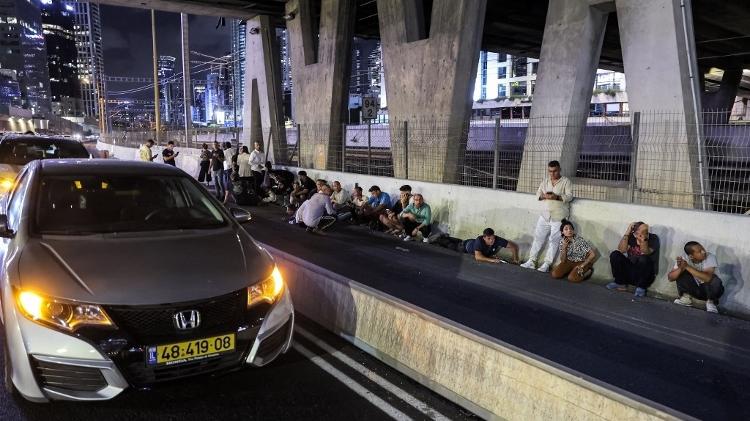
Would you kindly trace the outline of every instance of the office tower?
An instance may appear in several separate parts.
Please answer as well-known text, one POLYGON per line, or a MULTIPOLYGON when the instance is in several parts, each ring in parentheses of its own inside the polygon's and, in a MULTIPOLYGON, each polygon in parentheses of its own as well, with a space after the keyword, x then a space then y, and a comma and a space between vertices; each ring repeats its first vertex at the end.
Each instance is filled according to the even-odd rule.
POLYGON ((83 104, 83 111, 86 116, 98 118, 100 112, 100 108, 105 106, 105 102, 100 103, 100 99, 106 98, 104 80, 101 17, 99 4, 83 0, 77 0, 72 4, 75 9, 75 35, 78 54, 77 58, 78 74, 81 90, 81 97, 83 104))
POLYGON ((67 116, 79 116, 82 112, 81 95, 77 64, 77 52, 75 36, 75 6, 69 2, 63 1, 41 0, 41 10, 43 31, 46 44, 51 97, 53 114, 67 116))

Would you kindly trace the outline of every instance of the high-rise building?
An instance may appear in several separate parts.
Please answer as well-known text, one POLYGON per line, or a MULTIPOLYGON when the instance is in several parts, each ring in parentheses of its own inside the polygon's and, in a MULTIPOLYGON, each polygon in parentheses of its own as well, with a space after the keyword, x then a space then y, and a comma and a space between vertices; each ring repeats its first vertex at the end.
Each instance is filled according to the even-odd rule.
MULTIPOLYGON (((103 76, 104 76, 101 17, 99 4, 84 0, 76 0, 72 4, 75 8, 75 33, 77 52, 77 64, 80 83, 84 115, 91 117, 98 118, 100 111, 100 99, 106 98, 103 76)), ((101 102, 106 106, 106 101, 101 102)))
POLYGON ((506 54, 481 51, 478 67, 474 93, 474 100, 489 100, 509 98, 526 98, 532 96, 535 88, 539 60, 517 56, 511 56, 506 54))
POLYGON ((0 63, 1 68, 15 71, 21 95, 21 102, 23 107, 30 109, 36 114, 47 114, 50 110, 50 96, 49 77, 47 65, 47 53, 44 39, 39 0, 0 0, 0 63))
POLYGON ((207 123, 206 110, 206 84, 203 82, 196 82, 193 87, 193 95, 192 118, 193 122, 198 124, 203 123, 203 124, 207 123))
POLYGON ((292 94, 292 83, 291 60, 287 30, 283 28, 276 28, 276 34, 280 52, 281 66, 281 76, 282 92, 283 110, 284 116, 288 119, 293 119, 292 94))
POLYGON ((245 20, 241 20, 233 19, 231 23, 232 43, 232 51, 231 55, 232 61, 232 81, 234 88, 232 94, 232 98, 234 109, 238 110, 237 115, 237 125, 241 126, 243 103, 244 103, 245 81, 246 45, 247 26, 245 20))
POLYGON ((160 99, 160 109, 162 121, 166 124, 179 124, 182 116, 181 86, 181 79, 175 79, 175 72, 176 58, 172 56, 160 56, 158 62, 158 73, 160 88, 159 87, 160 99))
POLYGON ((7 69, 0 69, 0 105, 21 107, 22 103, 20 86, 17 80, 17 74, 15 70, 7 69))
POLYGON ((212 71, 207 75, 205 91, 205 110, 206 122, 212 122, 223 121, 225 117, 223 104, 224 102, 224 98, 223 91, 220 85, 220 75, 218 71, 212 71))
POLYGON ((54 114, 69 116, 78 116, 82 114, 81 95, 77 64, 77 52, 75 36, 75 7, 72 2, 62 1, 42 0, 41 8, 43 31, 46 44, 52 108, 54 114))

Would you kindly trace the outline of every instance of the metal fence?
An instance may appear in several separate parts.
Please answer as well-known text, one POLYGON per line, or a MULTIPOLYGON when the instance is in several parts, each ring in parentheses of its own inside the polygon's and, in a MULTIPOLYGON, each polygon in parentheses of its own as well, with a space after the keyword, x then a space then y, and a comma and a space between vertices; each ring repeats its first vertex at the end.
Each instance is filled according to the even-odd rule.
POLYGON ((581 198, 672 207, 703 209, 731 213, 746 213, 750 211, 750 123, 729 121, 727 111, 704 112, 697 123, 684 114, 665 112, 631 112, 629 116, 607 117, 543 117, 527 119, 473 121, 457 126, 439 121, 420 121, 334 126, 322 124, 303 125, 287 128, 289 157, 281 163, 362 174, 517 191, 534 191, 546 173, 546 164, 551 160, 560 160, 566 176, 573 178, 575 196, 581 198))
MULTIPOLYGON (((560 160, 565 176, 573 178, 575 197, 590 199, 685 208, 694 208, 733 213, 750 212, 750 122, 728 121, 728 111, 704 112, 697 123, 684 114, 663 112, 631 112, 629 116, 607 117, 535 117, 531 119, 481 120, 455 125, 442 121, 391 121, 387 123, 347 125, 311 124, 290 125, 283 129, 287 145, 285 156, 277 157, 277 163, 314 169, 325 169, 360 174, 455 184, 505 190, 533 192, 546 174, 546 165, 551 160, 560 160)), ((192 135, 192 146, 207 142, 238 140, 240 134, 230 129, 197 130, 192 135)), ((110 143, 136 147, 153 136, 153 132, 126 132, 107 135, 110 143)), ((184 131, 162 133, 160 144, 172 139, 182 147, 185 142, 184 131)))
MULTIPOLYGON (((198 147, 203 143, 210 143, 215 141, 222 142, 228 141, 233 142, 240 138, 242 131, 242 127, 235 130, 235 128, 196 128, 191 130, 189 138, 185 135, 185 130, 169 130, 160 132, 156 143, 163 146, 169 141, 173 141, 177 147, 198 147)), ((102 135, 102 140, 106 143, 128 147, 138 147, 144 143, 149 139, 156 140, 156 131, 113 131, 102 135)))

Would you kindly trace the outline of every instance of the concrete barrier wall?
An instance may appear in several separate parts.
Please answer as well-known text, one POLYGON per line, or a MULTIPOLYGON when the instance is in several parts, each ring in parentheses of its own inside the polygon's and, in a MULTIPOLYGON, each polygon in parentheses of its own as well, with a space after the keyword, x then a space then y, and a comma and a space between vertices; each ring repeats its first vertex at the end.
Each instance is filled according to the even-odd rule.
MULTIPOLYGON (((616 248, 629 223, 642 220, 651 226, 651 232, 659 236, 661 244, 659 260, 659 272, 650 292, 669 298, 677 297, 676 286, 666 276, 678 255, 682 254, 684 244, 691 240, 698 241, 717 257, 719 263, 718 274, 724 281, 726 291, 720 302, 722 308, 734 314, 750 317, 750 285, 745 285, 745 280, 750 280, 750 216, 589 200, 575 199, 571 206, 571 220, 575 223, 578 233, 592 243, 602 255, 595 265, 594 282, 608 282, 612 280, 608 254, 616 248)), ((509 191, 372 176, 312 169, 307 170, 309 177, 326 179, 330 182, 337 180, 351 193, 356 182, 366 191, 374 184, 394 197, 398 197, 398 188, 405 183, 411 185, 414 193, 422 193, 427 203, 431 205, 433 218, 441 230, 459 238, 475 238, 487 227, 491 227, 500 235, 519 244, 521 257, 526 256, 533 240, 533 231, 542 206, 534 195, 509 191)), ((296 172, 298 168, 288 168, 296 172)))
MULTIPOLYGON (((750 254, 750 216, 577 199, 571 205, 571 215, 579 234, 591 242, 602 255, 595 265, 594 282, 608 282, 612 279, 608 256, 610 251, 615 249, 629 222, 641 220, 651 225, 651 232, 660 236, 661 248, 658 277, 650 291, 666 298, 676 297, 676 286, 666 280, 666 274, 672 267, 675 257, 683 253, 682 248, 687 241, 694 240, 701 242, 708 251, 715 253, 719 262, 718 275, 723 279, 726 289, 719 306, 734 314, 750 318, 750 285, 744 285, 750 277, 750 254)), ((381 189, 397 197, 399 186, 410 183, 415 192, 422 193, 432 208, 434 219, 443 231, 460 238, 475 238, 486 227, 493 227, 498 234, 519 244, 522 257, 526 255, 533 239, 532 233, 540 211, 540 203, 533 195, 506 191, 447 184, 430 183, 399 179, 329 171, 306 170, 312 178, 322 178, 330 181, 339 180, 350 193, 357 182, 366 190, 372 185, 379 185, 381 189)), ((180 154, 177 164, 191 175, 197 175, 199 150, 188 150, 180 154)), ((100 143, 98 148, 108 150, 118 159, 135 159, 137 150, 100 143)), ((296 173, 298 168, 288 168, 296 173)))
POLYGON ((431 389, 487 419, 527 420, 531 419, 642 420, 665 419, 683 419, 687 417, 618 389, 566 369, 407 303, 331 272, 271 247, 267 247, 279 264, 293 298, 296 310, 431 389))

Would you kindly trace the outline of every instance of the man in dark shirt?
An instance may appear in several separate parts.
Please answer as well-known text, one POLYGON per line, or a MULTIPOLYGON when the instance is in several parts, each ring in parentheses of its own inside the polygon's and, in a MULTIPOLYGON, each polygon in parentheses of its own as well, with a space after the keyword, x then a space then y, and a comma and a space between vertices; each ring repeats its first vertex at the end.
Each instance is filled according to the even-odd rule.
POLYGON ((223 175, 225 156, 218 142, 214 142, 212 151, 211 152, 211 169, 216 188, 216 195, 219 200, 224 201, 225 197, 225 190, 223 180, 223 175))
POLYGON ((166 148, 162 151, 162 155, 164 163, 169 165, 176 166, 176 158, 180 153, 173 150, 175 145, 173 141, 169 141, 166 148))
POLYGON ((298 172, 300 188, 296 190, 291 193, 290 202, 292 208, 296 208, 300 206, 303 202, 310 198, 313 194, 317 193, 317 187, 314 181, 309 177, 305 171, 300 171, 298 172))
POLYGON ((495 235, 493 228, 486 228, 483 232, 483 234, 475 239, 469 239, 464 241, 463 246, 465 252, 474 255, 475 260, 480 262, 495 263, 501 263, 503 260, 495 256, 500 249, 507 247, 512 253, 512 258, 511 263, 515 264, 519 264, 518 251, 518 246, 513 242, 495 235))

